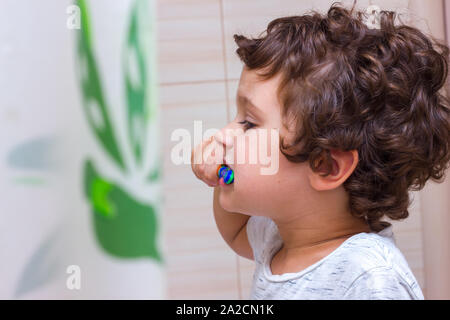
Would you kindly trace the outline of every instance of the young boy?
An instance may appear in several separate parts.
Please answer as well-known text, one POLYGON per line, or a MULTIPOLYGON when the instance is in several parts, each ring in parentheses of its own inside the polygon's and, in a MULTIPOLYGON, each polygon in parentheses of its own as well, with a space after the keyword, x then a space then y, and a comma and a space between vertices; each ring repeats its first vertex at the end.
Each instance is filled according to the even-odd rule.
POLYGON ((255 261, 256 266, 250 299, 424 299, 423 294, 404 257, 395 244, 391 224, 381 220, 385 216, 394 220, 407 218, 410 201, 408 190, 420 190, 428 179, 441 180, 449 164, 450 124, 449 101, 439 91, 446 82, 449 50, 445 45, 431 41, 417 29, 405 25, 394 26, 394 12, 381 12, 379 28, 369 28, 361 14, 333 4, 327 13, 279 18, 269 23, 266 36, 253 40, 235 35, 238 55, 244 63, 237 94, 237 117, 211 139, 196 147, 192 155, 192 169, 197 177, 214 187, 214 214, 219 231, 229 246, 239 255, 255 261), (239 154, 254 155, 261 143, 238 144, 256 133, 260 143, 264 138, 272 160, 278 161, 275 174, 261 174, 262 164, 237 161, 239 154), (217 176, 217 164, 226 163, 234 171, 234 183, 226 185, 217 176), (278 129, 280 141, 262 133, 278 129), (213 150, 201 164, 199 159, 206 148, 213 150))

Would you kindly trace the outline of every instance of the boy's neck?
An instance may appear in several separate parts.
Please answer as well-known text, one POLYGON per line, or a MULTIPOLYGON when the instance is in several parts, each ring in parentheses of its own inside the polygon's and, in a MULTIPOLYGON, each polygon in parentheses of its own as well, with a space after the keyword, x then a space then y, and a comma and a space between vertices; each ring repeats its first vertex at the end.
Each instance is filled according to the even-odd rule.
POLYGON ((364 219, 353 217, 349 212, 341 214, 333 215, 321 215, 314 213, 299 216, 297 219, 281 220, 283 219, 272 218, 276 224, 283 242, 282 250, 286 253, 294 253, 304 252, 325 246, 336 241, 344 240, 349 237, 358 233, 365 232, 371 232, 370 227, 364 219))

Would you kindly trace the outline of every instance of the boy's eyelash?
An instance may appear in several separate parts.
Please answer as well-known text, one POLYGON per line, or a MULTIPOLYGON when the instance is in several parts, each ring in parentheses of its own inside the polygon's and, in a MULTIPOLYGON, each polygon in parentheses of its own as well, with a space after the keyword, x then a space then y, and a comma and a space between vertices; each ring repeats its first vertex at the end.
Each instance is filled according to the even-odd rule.
POLYGON ((244 125, 244 129, 247 130, 252 128, 256 126, 256 125, 246 120, 242 121, 237 123, 242 124, 244 125))

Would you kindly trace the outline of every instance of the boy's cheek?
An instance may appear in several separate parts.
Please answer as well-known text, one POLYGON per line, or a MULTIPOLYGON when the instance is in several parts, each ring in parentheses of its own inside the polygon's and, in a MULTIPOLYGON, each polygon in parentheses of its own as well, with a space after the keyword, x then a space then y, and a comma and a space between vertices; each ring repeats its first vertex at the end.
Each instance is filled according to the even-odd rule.
POLYGON ((235 176, 234 189, 233 191, 237 196, 249 199, 252 199, 252 201, 261 201, 264 197, 268 197, 275 192, 277 192, 276 187, 277 175, 265 175, 261 174, 261 165, 238 165, 235 171, 235 176))

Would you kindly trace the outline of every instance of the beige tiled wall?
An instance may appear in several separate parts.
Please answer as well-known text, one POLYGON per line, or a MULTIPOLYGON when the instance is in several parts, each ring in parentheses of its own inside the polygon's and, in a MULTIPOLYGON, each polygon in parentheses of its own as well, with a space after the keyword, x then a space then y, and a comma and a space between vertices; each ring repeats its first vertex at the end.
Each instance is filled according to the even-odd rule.
MULTIPOLYGON (((193 133, 193 120, 202 120, 205 128, 221 128, 234 117, 235 109, 234 99, 242 66, 236 55, 233 34, 238 33, 256 36, 261 33, 273 18, 284 15, 300 14, 311 9, 325 10, 334 1, 322 0, 283 0, 158 0, 158 29, 160 96, 162 112, 162 133, 165 159, 164 166, 164 183, 165 205, 163 229, 167 261, 169 299, 248 299, 254 265, 253 261, 239 257, 225 244, 216 227, 212 209, 213 190, 195 178, 189 165, 174 165, 170 160, 171 148, 177 143, 171 140, 171 134, 175 128, 184 128, 193 133)), ((408 261, 420 284, 424 288, 421 222, 419 198, 415 195, 410 216, 406 221, 393 223, 398 244, 408 261)), ((405 9, 408 4, 408 0, 371 1, 357 1, 360 8, 375 3, 386 9, 405 9)), ((349 5, 354 1, 341 1, 349 5)))

